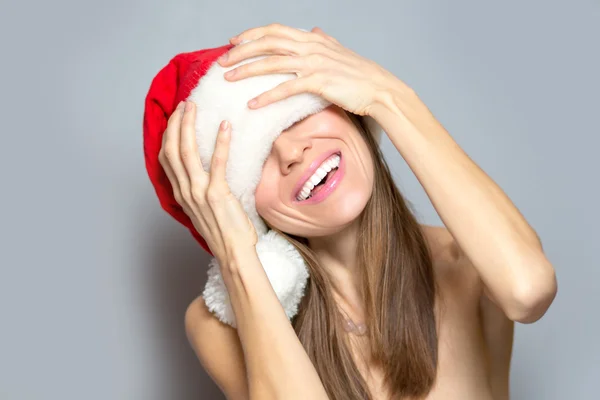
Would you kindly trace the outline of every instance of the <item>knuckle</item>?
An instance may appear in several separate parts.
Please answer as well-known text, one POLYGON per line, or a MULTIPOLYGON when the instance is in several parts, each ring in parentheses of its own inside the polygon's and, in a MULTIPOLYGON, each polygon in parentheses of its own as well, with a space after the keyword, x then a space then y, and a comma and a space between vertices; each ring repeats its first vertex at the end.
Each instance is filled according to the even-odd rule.
POLYGON ((185 205, 190 204, 191 204, 191 195, 190 191, 186 190, 183 190, 181 193, 181 197, 185 205))
POLYGON ((210 186, 206 193, 206 199, 209 204, 215 204, 219 203, 222 199, 222 197, 221 190, 214 186, 210 186))
POLYGON ((223 145, 227 143, 229 139, 223 136, 225 135, 219 134, 216 139, 219 144, 223 145))
POLYGON ((331 44, 339 44, 339 41, 331 35, 325 34, 323 37, 331 44))
POLYGON ((242 76, 244 76, 249 72, 251 71, 252 64, 246 64, 242 66, 235 67, 232 71, 235 70, 236 76, 238 78, 242 76))
POLYGON ((321 54, 313 53, 312 53, 306 56, 306 62, 307 66, 311 69, 317 69, 324 64, 324 58, 321 54))
POLYGON ((194 155, 192 150, 188 148, 182 148, 180 152, 180 156, 182 161, 188 161, 192 159, 193 155, 194 155))
POLYGON ((312 43, 312 48, 314 53, 320 53, 321 55, 325 52, 329 50, 329 49, 325 43, 326 42, 318 41, 312 43))
POLYGON ((178 152, 175 146, 171 146, 170 144, 166 144, 164 148, 164 156, 165 160, 171 162, 172 160, 176 159, 178 152))
POLYGON ((180 206, 183 206, 183 199, 180 192, 175 190, 173 194, 176 201, 180 206))
POLYGON ((191 191, 191 196, 196 205, 202 206, 206 204, 206 191, 199 185, 193 185, 191 191))
POLYGON ((212 158, 212 162, 213 166, 217 167, 222 165, 223 161, 222 157, 218 155, 214 155, 212 158))
POLYGON ((335 36, 333 34, 329 33, 324 33, 324 36, 329 39, 329 40, 334 42, 339 43, 339 42, 335 36))
POLYGON ((286 97, 290 96, 293 92, 292 88, 292 84, 285 84, 287 85, 282 85, 279 89, 279 91, 282 96, 286 97))
POLYGON ((284 60, 284 56, 273 56, 265 59, 264 60, 264 61, 267 66, 274 67, 278 65, 284 60))
POLYGON ((270 34, 266 34, 256 39, 254 39, 257 43, 261 43, 264 47, 266 45, 265 42, 269 42, 273 40, 274 40, 274 36, 270 34))
POLYGON ((327 85, 331 83, 331 75, 330 73, 326 73, 322 71, 320 71, 314 74, 314 78, 323 85, 327 85))

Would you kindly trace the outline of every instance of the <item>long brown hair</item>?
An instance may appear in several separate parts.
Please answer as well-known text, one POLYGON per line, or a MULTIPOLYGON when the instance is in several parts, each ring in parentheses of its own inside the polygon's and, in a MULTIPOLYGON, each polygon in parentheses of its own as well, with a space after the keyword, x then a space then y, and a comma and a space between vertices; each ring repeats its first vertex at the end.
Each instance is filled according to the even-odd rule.
MULTIPOLYGON (((380 366, 384 374, 384 383, 392 399, 418 398, 427 394, 433 386, 437 369, 437 333, 434 312, 435 295, 436 291, 430 251, 422 231, 411 209, 396 186, 381 150, 362 117, 347 113, 367 143, 374 163, 374 180, 373 193, 360 216, 358 245, 356 255, 360 268, 360 295, 364 305, 370 362, 380 366)), ((297 314, 292 321, 295 331, 313 363, 331 400, 373 399, 372 395, 353 358, 348 335, 342 328, 340 312, 333 297, 331 278, 308 246, 305 238, 287 234, 271 227, 287 238, 299 251, 308 265, 310 278, 297 314)))

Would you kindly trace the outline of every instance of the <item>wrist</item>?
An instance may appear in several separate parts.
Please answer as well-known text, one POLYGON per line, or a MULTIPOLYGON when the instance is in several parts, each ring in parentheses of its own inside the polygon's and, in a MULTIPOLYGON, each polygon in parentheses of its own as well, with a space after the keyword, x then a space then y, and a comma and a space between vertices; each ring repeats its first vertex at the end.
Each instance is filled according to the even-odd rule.
POLYGON ((386 73, 385 75, 376 80, 376 92, 374 98, 374 109, 392 109, 397 107, 397 97, 404 92, 410 92, 413 90, 404 82, 391 73, 386 73))
POLYGON ((228 261, 227 266, 229 271, 237 273, 245 268, 251 268, 247 267, 258 260, 259 260, 255 245, 250 247, 240 248, 236 248, 234 252, 228 257, 228 261))
POLYGON ((414 92, 409 86, 394 76, 392 76, 379 84, 376 90, 373 103, 368 111, 368 115, 375 119, 381 117, 385 114, 401 114, 402 112, 400 105, 402 97, 414 92))
POLYGON ((380 85, 374 97, 374 101, 368 111, 367 115, 375 119, 384 131, 389 133, 388 129, 391 124, 397 125, 399 120, 403 120, 405 116, 400 106, 400 93, 409 91, 409 88, 397 79, 391 79, 380 85))
POLYGON ((415 128, 419 130, 424 129, 429 130, 433 127, 439 125, 437 121, 426 105, 422 102, 414 90, 402 81, 394 77, 377 93, 376 100, 370 110, 369 115, 377 121, 385 132, 389 132, 395 128, 397 128, 399 123, 405 127, 415 128))

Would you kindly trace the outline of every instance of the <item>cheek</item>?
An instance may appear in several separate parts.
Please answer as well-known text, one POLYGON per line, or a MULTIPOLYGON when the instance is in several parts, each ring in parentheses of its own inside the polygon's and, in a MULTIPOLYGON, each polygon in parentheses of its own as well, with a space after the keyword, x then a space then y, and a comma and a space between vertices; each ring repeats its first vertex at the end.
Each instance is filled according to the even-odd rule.
POLYGON ((366 179, 371 187, 371 189, 374 182, 375 174, 375 169, 374 160, 373 160, 369 151, 366 147, 364 150, 364 154, 365 164, 364 164, 366 179))
POLYGON ((256 208, 258 213, 262 216, 264 216, 272 206, 276 198, 276 184, 273 183, 274 179, 269 179, 268 176, 263 176, 256 189, 255 196, 256 208))

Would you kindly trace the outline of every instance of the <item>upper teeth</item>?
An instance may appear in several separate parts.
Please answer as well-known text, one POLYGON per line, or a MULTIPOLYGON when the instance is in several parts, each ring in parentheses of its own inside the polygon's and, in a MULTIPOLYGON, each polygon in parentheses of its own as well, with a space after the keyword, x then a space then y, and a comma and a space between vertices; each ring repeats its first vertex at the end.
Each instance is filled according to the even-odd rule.
POLYGON ((306 181, 299 194, 297 198, 298 202, 308 198, 316 184, 320 182, 331 170, 338 167, 340 159, 339 155, 335 154, 322 163, 321 165, 310 178, 306 181))

